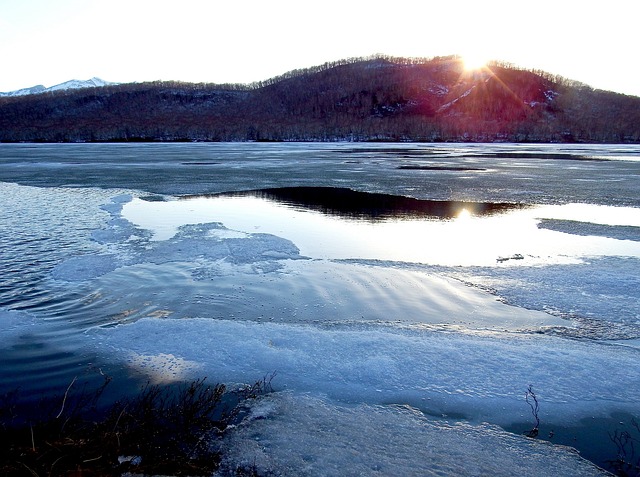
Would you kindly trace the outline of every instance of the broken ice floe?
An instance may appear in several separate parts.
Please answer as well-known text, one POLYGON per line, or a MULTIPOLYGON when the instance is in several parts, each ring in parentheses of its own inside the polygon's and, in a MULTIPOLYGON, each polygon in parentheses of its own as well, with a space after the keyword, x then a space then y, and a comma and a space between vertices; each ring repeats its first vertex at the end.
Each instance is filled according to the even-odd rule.
POLYGON ((52 277, 57 280, 62 280, 71 282, 78 281, 83 281, 98 277, 114 270, 120 265, 118 257, 111 255, 84 255, 71 258, 55 266, 52 272, 52 277))
POLYGON ((640 241, 640 227, 636 226, 610 225, 568 220, 542 219, 538 225, 539 228, 583 236, 595 236, 611 238, 619 240, 623 240, 640 241))

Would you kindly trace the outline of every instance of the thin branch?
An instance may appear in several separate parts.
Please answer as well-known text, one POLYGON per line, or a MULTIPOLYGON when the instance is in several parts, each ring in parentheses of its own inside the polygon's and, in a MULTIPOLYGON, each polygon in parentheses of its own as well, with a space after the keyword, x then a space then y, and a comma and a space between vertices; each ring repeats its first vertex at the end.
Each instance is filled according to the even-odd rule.
POLYGON ((116 430, 119 424, 120 420, 125 412, 128 406, 126 405, 125 405, 119 415, 113 428, 113 431, 111 432, 116 432, 116 430))
POLYGON ((39 477, 37 473, 34 471, 28 466, 24 463, 22 462, 19 463, 24 466, 33 476, 38 477, 39 477))
POLYGON ((77 379, 77 375, 76 378, 75 376, 65 392, 62 404, 60 411, 56 417, 56 419, 60 418, 64 410, 65 405, 69 390, 73 385, 77 379))
POLYGON ((53 469, 56 464, 65 457, 64 455, 59 457, 51 464, 51 465, 49 473, 48 472, 49 477, 56 474, 53 474, 53 469))
POLYGON ((103 456, 101 455, 99 456, 94 458, 82 460, 84 461, 81 462, 86 463, 96 461, 102 459, 103 456))
POLYGON ((536 422, 534 428, 527 432, 526 435, 533 438, 537 436, 539 432, 539 428, 540 422, 538 414, 539 412, 539 403, 536 395, 533 390, 532 385, 529 385, 527 391, 525 395, 525 400, 531 408, 532 415, 534 416, 536 422), (529 400, 530 396, 533 401, 533 403, 529 400))

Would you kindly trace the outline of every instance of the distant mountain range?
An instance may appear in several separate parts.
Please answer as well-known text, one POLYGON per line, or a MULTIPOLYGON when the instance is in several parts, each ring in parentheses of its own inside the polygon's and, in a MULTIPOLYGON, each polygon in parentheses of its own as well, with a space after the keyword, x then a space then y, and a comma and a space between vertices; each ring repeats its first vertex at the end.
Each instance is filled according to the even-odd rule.
POLYGON ((520 69, 508 64, 496 62, 476 71, 466 71, 458 57, 423 59, 376 56, 344 60, 290 72, 278 77, 248 85, 159 82, 101 85, 97 79, 95 87, 59 88, 49 93, 0 97, 0 142, 209 141, 467 141, 640 143, 640 98, 594 89, 584 84, 541 71, 520 69))
POLYGON ((118 84, 116 83, 108 82, 96 77, 86 80, 72 80, 49 87, 46 87, 42 85, 38 85, 9 92, 0 92, 0 97, 11 97, 20 96, 43 93, 65 90, 86 88, 93 87, 99 87, 118 84))

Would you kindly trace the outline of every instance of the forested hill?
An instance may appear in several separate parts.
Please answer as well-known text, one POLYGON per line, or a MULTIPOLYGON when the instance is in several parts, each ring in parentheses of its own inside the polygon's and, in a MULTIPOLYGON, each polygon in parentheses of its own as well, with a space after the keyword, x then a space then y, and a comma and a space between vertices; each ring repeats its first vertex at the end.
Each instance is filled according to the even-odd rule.
POLYGON ((539 71, 521 70, 507 64, 494 63, 479 71, 465 72, 458 58, 410 59, 377 57, 341 61, 303 70, 297 70, 269 80, 249 85, 226 85, 161 82, 115 85, 14 97, 0 97, 0 142, 23 141, 70 142, 85 141, 323 141, 348 140, 591 142, 640 142, 640 98, 593 89, 583 84, 539 71))

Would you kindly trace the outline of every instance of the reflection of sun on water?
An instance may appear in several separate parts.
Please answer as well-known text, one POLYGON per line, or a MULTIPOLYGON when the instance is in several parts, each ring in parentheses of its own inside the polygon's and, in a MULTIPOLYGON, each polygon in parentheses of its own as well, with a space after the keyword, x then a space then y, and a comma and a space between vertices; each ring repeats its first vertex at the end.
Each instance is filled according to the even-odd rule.
MULTIPOLYGON (((557 206, 541 206, 513 210, 499 214, 486 214, 473 203, 465 203, 450 219, 432 218, 397 219, 371 222, 343 219, 313 211, 294 209, 261 199, 246 198, 204 198, 186 201, 146 202, 136 198, 123 207, 123 216, 140 227, 150 229, 155 233, 153 240, 167 240, 173 237, 180 226, 191 223, 220 222, 225 228, 213 230, 206 239, 219 241, 249 238, 255 232, 283 238, 295 245, 301 256, 325 259, 374 259, 453 266, 495 266, 536 265, 554 263, 579 263, 583 256, 608 255, 640 256, 638 242, 563 233, 539 227, 540 218, 553 219, 568 228, 576 221, 614 225, 640 226, 640 215, 637 210, 584 204, 557 206), (524 257, 517 260, 511 257, 524 257)), ((157 314, 169 314, 169 310, 155 310, 157 314)))
POLYGON ((502 214, 494 216, 478 216, 474 214, 473 205, 460 209, 450 223, 450 227, 443 233, 445 239, 441 254, 442 259, 447 257, 460 264, 468 265, 483 262, 489 264, 503 256, 510 256, 515 254, 525 246, 526 238, 522 235, 522 231, 536 225, 529 219, 524 222, 517 218, 518 214, 502 214))

